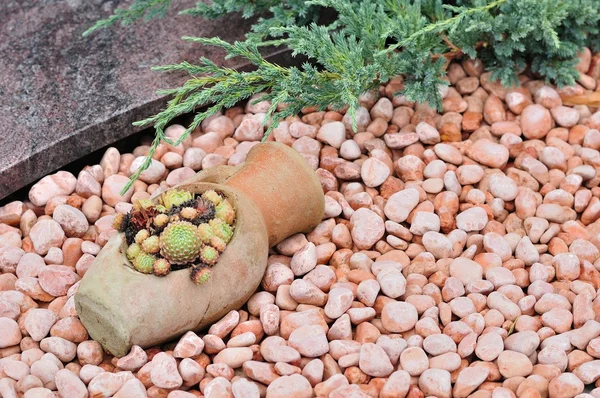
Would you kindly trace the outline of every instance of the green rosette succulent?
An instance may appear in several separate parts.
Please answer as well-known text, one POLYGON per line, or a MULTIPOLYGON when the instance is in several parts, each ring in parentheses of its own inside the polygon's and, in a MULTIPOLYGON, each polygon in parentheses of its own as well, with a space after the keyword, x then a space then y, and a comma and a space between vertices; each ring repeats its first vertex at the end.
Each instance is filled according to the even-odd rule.
POLYGON ((227 200, 224 200, 215 207, 215 217, 219 219, 228 224, 233 224, 235 217, 235 211, 231 203, 227 200))
POLYGON ((203 223, 198 226, 198 231, 199 237, 204 244, 209 244, 212 238, 215 236, 212 227, 207 223, 203 223))
POLYGON ((170 272, 171 268, 171 264, 166 259, 162 258, 163 259, 158 259, 154 262, 153 267, 153 271, 155 275, 160 276, 165 276, 170 272))
POLYGON ((211 276, 211 272, 209 268, 207 267, 193 267, 191 272, 190 273, 190 277, 193 282, 198 285, 201 285, 205 283, 209 280, 211 276))
POLYGON ((214 247, 206 245, 202 247, 200 254, 200 258, 203 263, 211 266, 215 264, 217 261, 219 256, 219 252, 214 247))
POLYGON ((126 251, 127 258, 132 262, 134 258, 138 256, 138 255, 142 250, 140 246, 136 243, 131 243, 133 244, 129 245, 126 251))
POLYGON ((145 229, 141 229, 143 230, 138 231, 135 236, 135 243, 138 243, 136 244, 141 245, 143 241, 147 239, 150 235, 149 231, 145 229))
POLYGON ((173 190, 169 190, 161 195, 162 205, 168 210, 181 205, 190 200, 193 199, 193 194, 187 191, 173 190))
POLYGON ((147 253, 151 254, 155 254, 159 252, 160 248, 159 243, 159 237, 155 235, 152 235, 143 241, 141 245, 142 250, 147 253))
POLYGON ((133 206, 133 210, 139 211, 139 210, 152 208, 155 205, 153 201, 149 199, 145 198, 143 199, 139 199, 134 202, 133 206))
POLYGON ((169 216, 165 214, 158 214, 158 215, 154 217, 153 223, 157 228, 161 228, 165 226, 169 221, 169 216))
MULTIPOLYGON (((214 235, 221 239, 226 243, 230 241, 233 235, 233 228, 228 224, 224 222, 214 222, 211 228, 214 235)), ((216 219, 219 220, 221 219, 216 219)))
POLYGON ((153 267, 155 260, 156 262, 156 257, 150 254, 146 253, 142 251, 134 258, 133 263, 134 269, 142 273, 149 274, 153 273, 153 267))
POLYGON ((202 247, 202 243, 198 235, 197 227, 186 221, 178 221, 169 224, 160 235, 160 254, 172 264, 186 264, 194 261, 198 256, 202 247))
POLYGON ((205 191, 202 195, 202 198, 211 202, 216 206, 216 205, 220 204, 223 200, 223 199, 216 191, 212 190, 207 190, 209 191, 205 191))

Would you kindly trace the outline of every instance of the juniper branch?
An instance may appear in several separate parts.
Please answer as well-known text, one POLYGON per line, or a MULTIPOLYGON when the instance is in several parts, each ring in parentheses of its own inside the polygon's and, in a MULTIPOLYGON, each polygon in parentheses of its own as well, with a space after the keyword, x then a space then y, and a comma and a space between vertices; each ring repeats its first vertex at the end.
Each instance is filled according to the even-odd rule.
MULTIPOLYGON (((208 117, 260 93, 267 93, 260 99, 271 101, 271 106, 265 116, 266 138, 280 120, 297 113, 305 107, 344 109, 352 116, 359 106, 359 96, 364 92, 377 87, 397 75, 405 76, 403 95, 414 102, 426 102, 435 107, 441 107, 439 88, 446 83, 445 68, 450 60, 464 55, 481 58, 492 73, 492 77, 506 85, 518 84, 517 73, 529 65, 532 71, 559 85, 573 85, 578 75, 574 67, 577 52, 585 46, 599 46, 600 0, 398 0, 224 0, 214 0, 207 4, 203 2, 181 13, 216 18, 238 11, 245 17, 261 14, 244 42, 228 43, 217 38, 183 38, 195 43, 220 47, 227 53, 227 58, 242 56, 257 68, 251 72, 241 72, 219 66, 207 59, 201 59, 198 65, 187 62, 155 68, 162 71, 184 71, 191 76, 181 87, 160 91, 172 96, 165 109, 157 114, 134 124, 141 126, 155 125, 156 137, 151 148, 151 154, 162 141, 177 145, 208 117), (274 45, 287 45, 295 54, 308 58, 310 62, 298 67, 283 67, 267 61, 258 49, 274 45), (185 113, 192 113, 201 107, 208 107, 197 113, 181 138, 174 143, 165 137, 164 130, 175 117, 185 113), (337 13, 337 21, 327 24, 318 24, 319 18, 325 8, 337 13), (287 105, 282 111, 276 111, 282 103, 287 105)), ((106 20, 100 21, 86 33, 120 22, 124 24, 143 18, 164 15, 172 0, 134 0, 129 9, 119 10, 106 20)))
POLYGON ((135 0, 129 8, 125 9, 117 9, 114 14, 105 19, 99 20, 91 27, 83 32, 83 36, 87 36, 99 30, 104 29, 120 22, 123 25, 127 25, 143 18, 146 22, 154 18, 163 18, 171 5, 172 0, 135 0))

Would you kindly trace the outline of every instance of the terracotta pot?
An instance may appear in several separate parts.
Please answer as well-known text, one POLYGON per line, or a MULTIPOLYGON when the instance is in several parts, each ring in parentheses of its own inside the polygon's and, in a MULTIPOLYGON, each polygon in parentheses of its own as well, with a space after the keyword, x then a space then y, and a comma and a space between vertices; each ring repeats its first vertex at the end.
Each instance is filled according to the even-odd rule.
POLYGON ((108 242, 82 280, 75 296, 76 309, 90 336, 115 356, 125 356, 132 345, 147 347, 170 340, 190 330, 198 330, 217 321, 229 311, 240 308, 256 290, 265 271, 269 248, 292 234, 311 231, 321 220, 324 210, 324 198, 320 183, 314 172, 299 154, 287 146, 275 142, 256 145, 249 153, 245 165, 236 167, 220 166, 198 173, 194 178, 174 188, 199 193, 213 188, 225 194, 237 210, 234 235, 212 270, 211 279, 205 285, 197 286, 189 279, 189 269, 174 271, 165 277, 142 274, 132 269, 124 253, 126 244, 123 234, 118 234, 108 242))

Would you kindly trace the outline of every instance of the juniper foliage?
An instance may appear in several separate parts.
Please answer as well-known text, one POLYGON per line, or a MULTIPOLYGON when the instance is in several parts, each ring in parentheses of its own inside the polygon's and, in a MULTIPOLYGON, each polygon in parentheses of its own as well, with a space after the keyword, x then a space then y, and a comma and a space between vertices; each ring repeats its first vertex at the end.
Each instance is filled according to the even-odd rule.
MULTIPOLYGON (((237 11, 245 17, 258 16, 258 20, 242 42, 228 43, 218 38, 183 37, 187 41, 223 48, 230 57, 243 57, 256 67, 254 71, 242 72, 220 66, 203 57, 196 65, 188 62, 154 68, 163 71, 186 71, 191 77, 182 86, 160 92, 173 96, 164 111, 134 124, 141 126, 155 125, 156 137, 150 150, 151 156, 161 141, 178 145, 207 117, 260 93, 267 93, 260 99, 272 101, 264 122, 268 124, 265 139, 280 120, 299 113, 303 107, 346 109, 353 116, 359 106, 359 96, 399 75, 405 76, 402 93, 410 100, 441 108, 440 86, 446 85, 446 67, 450 60, 464 56, 481 58, 492 73, 491 77, 507 85, 518 85, 517 74, 529 67, 530 72, 560 86, 574 84, 579 74, 574 68, 577 53, 585 46, 600 49, 600 1, 593 0, 255 0, 213 0, 208 4, 200 2, 193 8, 181 11, 182 14, 218 18, 237 11), (303 56, 311 61, 296 67, 285 67, 271 63, 262 56, 259 49, 269 45, 284 45, 292 49, 294 56, 303 56), (197 113, 179 141, 173 142, 166 137, 163 130, 175 117, 205 106, 204 110, 197 113), (324 11, 336 13, 333 23, 319 23, 324 11)), ((164 15, 172 0, 135 0, 129 9, 119 10, 107 19, 96 23, 87 33, 120 22, 127 24, 138 19, 164 15)), ((149 157, 132 181, 151 163, 149 157)))

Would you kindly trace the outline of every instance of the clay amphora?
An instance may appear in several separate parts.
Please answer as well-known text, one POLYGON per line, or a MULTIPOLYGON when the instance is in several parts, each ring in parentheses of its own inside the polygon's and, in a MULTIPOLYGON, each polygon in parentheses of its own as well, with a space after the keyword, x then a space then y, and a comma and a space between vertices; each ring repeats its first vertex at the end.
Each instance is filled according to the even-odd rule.
POLYGON ((101 343, 104 348, 115 356, 125 356, 132 345, 147 347, 168 341, 190 330, 197 331, 217 321, 229 311, 239 309, 255 291, 261 282, 266 267, 269 248, 292 234, 311 231, 321 221, 324 211, 324 196, 319 180, 304 158, 293 149, 278 143, 266 143, 257 145, 251 149, 244 164, 240 166, 218 166, 199 173, 195 177, 173 188, 187 190, 197 194, 213 188, 227 196, 236 210, 236 218, 234 235, 212 270, 211 279, 200 287, 191 281, 188 269, 173 271, 164 277, 139 273, 131 268, 125 255, 126 243, 123 234, 119 233, 109 240, 81 281, 75 299, 77 312, 91 338, 101 343))

